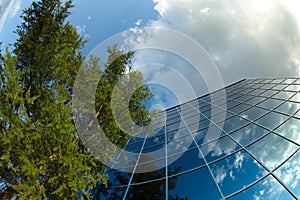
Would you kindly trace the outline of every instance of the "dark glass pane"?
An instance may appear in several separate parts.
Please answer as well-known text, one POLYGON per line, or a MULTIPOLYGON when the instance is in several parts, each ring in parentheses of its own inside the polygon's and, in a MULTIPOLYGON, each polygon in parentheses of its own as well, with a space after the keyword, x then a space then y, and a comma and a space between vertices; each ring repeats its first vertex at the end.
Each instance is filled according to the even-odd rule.
POLYGON ((300 146, 300 120, 293 118, 291 118, 275 130, 275 132, 299 144, 300 146))
POLYGON ((127 151, 133 152, 134 151, 140 150, 143 144, 143 141, 139 141, 141 142, 137 142, 127 145, 125 149, 127 151))
POLYGON ((157 159, 165 155, 164 154, 164 153, 161 152, 165 152, 165 144, 161 144, 163 145, 156 145, 149 147, 143 149, 142 152, 143 153, 147 153, 151 156, 157 159))
POLYGON ((275 200, 273 199, 282 200, 294 200, 294 199, 284 187, 275 179, 271 176, 268 176, 253 186, 233 197, 229 199, 231 200, 250 199, 258 200, 262 199, 263 200, 275 200))
POLYGON ((274 128, 278 126, 285 121, 288 117, 284 115, 278 113, 272 112, 270 113, 269 113, 258 120, 257 119, 257 123, 271 130, 275 129, 274 128))
MULTIPOLYGON (((108 172, 108 178, 109 176, 108 183, 108 187, 112 187, 124 185, 128 185, 130 178, 132 174, 130 173, 125 172, 116 170, 112 170, 108 172)), ((133 167, 132 166, 132 170, 129 171, 133 171, 133 167)))
POLYGON ((186 174, 169 178, 169 182, 168 184, 169 186, 168 191, 169 195, 169 199, 173 199, 175 200, 177 195, 180 198, 187 198, 188 200, 211 199, 217 200, 221 198, 216 186, 207 168, 201 168, 199 169, 194 171, 186 174))
POLYGON ((198 148, 194 148, 194 149, 178 154, 168 157, 168 173, 170 176, 175 174, 176 173, 184 172, 185 171, 201 166, 205 164, 201 156, 199 156, 199 150, 198 148))
POLYGON ((274 134, 270 134, 247 148, 253 155, 267 167, 272 170, 273 170, 277 167, 289 157, 292 153, 296 151, 297 147, 296 145, 274 134))
POLYGON ((237 141, 237 142, 243 146, 246 146, 252 142, 256 140, 262 136, 268 133, 269 131, 261 127, 254 124, 250 124, 245 127, 236 131, 230 135, 237 141))
POLYGON ((165 134, 161 134, 161 135, 154 136, 146 139, 146 141, 144 147, 145 148, 155 145, 162 144, 165 142, 165 134))
POLYGON ((101 185, 100 184, 99 188, 94 189, 93 194, 93 200, 104 200, 119 199, 123 199, 124 196, 126 191, 127 187, 120 187, 108 189, 102 188, 105 186, 101 185))
POLYGON ((300 173, 299 175, 300 169, 300 151, 298 151, 292 158, 285 163, 279 168, 275 171, 275 175, 278 176, 281 181, 288 186, 288 188, 292 190, 299 198, 300 196, 300 173))
POLYGON ((229 195, 241 189, 245 186, 250 184, 266 174, 267 172, 244 151, 240 151, 227 158, 217 162, 211 165, 212 171, 215 177, 216 181, 219 185, 222 191, 225 196, 229 195))
POLYGON ((129 188, 127 195, 125 199, 128 200, 155 200, 153 199, 161 200, 165 200, 166 198, 166 186, 165 179, 161 179, 163 180, 160 180, 148 183, 132 185, 129 188))
POLYGON ((164 158, 156 160, 152 160, 155 159, 155 158, 147 154, 142 154, 144 155, 140 157, 139 163, 136 167, 132 182, 133 183, 143 182, 151 180, 165 177, 165 173, 166 159, 164 158))

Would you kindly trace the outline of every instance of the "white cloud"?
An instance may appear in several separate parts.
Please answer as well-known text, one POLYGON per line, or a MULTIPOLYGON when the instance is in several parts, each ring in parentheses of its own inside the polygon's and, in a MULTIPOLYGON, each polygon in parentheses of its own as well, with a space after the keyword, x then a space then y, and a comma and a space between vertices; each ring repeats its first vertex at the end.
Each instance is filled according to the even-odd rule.
POLYGON ((17 15, 21 8, 21 0, 17 0, 17 1, 14 5, 11 11, 11 17, 15 17, 17 15))
POLYGON ((245 78, 258 77, 277 77, 298 76, 300 69, 298 56, 300 53, 300 35, 299 33, 300 15, 298 11, 299 4, 294 1, 272 0, 248 0, 242 1, 234 0, 229 3, 209 0, 194 1, 188 0, 153 0, 156 4, 155 9, 160 15, 160 19, 149 22, 148 26, 171 28, 187 34, 200 43, 207 50, 218 66, 222 74, 226 84, 245 78))
POLYGON ((89 15, 88 18, 88 20, 91 20, 92 19, 92 15, 89 15))
POLYGON ((234 167, 237 169, 241 169, 242 168, 242 164, 245 157, 244 154, 243 154, 240 152, 239 152, 235 154, 235 158, 236 157, 234 161, 234 167))
POLYGON ((86 25, 81 25, 83 26, 76 26, 76 29, 79 34, 84 34, 86 31, 86 25))

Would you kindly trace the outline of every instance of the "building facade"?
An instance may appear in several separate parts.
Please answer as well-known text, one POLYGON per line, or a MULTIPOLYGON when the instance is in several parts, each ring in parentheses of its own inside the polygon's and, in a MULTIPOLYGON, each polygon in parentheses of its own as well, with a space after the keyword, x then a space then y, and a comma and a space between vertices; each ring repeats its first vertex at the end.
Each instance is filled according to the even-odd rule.
POLYGON ((144 138, 137 138, 128 143, 126 150, 140 154, 137 158, 137 162, 133 162, 129 167, 132 173, 112 169, 109 173, 110 177, 108 189, 98 189, 96 198, 103 199, 202 199, 280 199, 287 200, 300 198, 300 101, 300 79, 264 79, 248 79, 240 81, 225 88, 226 95, 221 94, 220 90, 166 110, 165 115, 165 123, 155 135, 150 135, 144 138))

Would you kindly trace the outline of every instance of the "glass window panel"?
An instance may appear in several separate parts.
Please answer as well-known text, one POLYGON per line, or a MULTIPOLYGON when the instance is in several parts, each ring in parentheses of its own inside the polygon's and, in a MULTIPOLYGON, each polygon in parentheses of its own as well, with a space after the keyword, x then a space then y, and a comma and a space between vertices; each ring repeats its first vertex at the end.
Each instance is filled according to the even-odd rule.
POLYGON ((286 80, 281 83, 289 84, 293 83, 296 79, 286 79, 286 80))
POLYGON ((274 172, 276 176, 278 176, 281 181, 299 197, 300 197, 300 155, 300 151, 299 151, 290 159, 274 172))
POLYGON ((215 123, 222 122, 220 121, 225 121, 225 120, 230 118, 233 117, 233 113, 232 115, 230 112, 220 112, 222 113, 218 113, 217 115, 212 116, 210 120, 214 122, 215 123))
POLYGON ((265 90, 257 89, 254 90, 249 93, 250 94, 255 96, 260 94, 264 92, 265 92, 265 90))
POLYGON ((225 134, 221 131, 217 126, 213 125, 208 128, 201 130, 193 134, 194 137, 198 145, 202 145, 211 141, 216 140, 225 134))
POLYGON ((155 145, 162 144, 165 142, 165 135, 163 134, 155 136, 154 136, 146 139, 146 141, 144 147, 145 148, 155 145))
POLYGON ((242 150, 226 158, 211 165, 211 168, 216 180, 224 195, 227 196, 241 189, 246 185, 248 185, 252 183, 261 177, 263 177, 267 172, 251 157, 244 151, 242 150))
POLYGON ((291 118, 275 130, 275 132, 299 144, 300 146, 300 120, 293 118, 291 118))
POLYGON ((278 93, 278 91, 270 90, 269 90, 261 94, 260 95, 260 96, 269 98, 270 97, 278 93))
POLYGON ((296 93, 294 92, 292 92, 282 91, 278 93, 271 98, 275 98, 285 100, 289 99, 291 97, 296 93))
POLYGON ((300 120, 300 111, 298 111, 292 116, 295 118, 299 118, 300 120))
POLYGON ((156 179, 165 177, 165 173, 166 159, 164 158, 155 160, 155 158, 147 154, 143 154, 140 158, 139 163, 136 167, 134 176, 133 177, 135 180, 131 182, 134 183, 152 180, 149 178, 150 179, 142 178, 144 179, 140 178, 137 179, 137 174, 141 173, 145 175, 145 177, 146 177, 154 173, 158 175, 155 177, 151 177, 153 180, 154 178, 156 179))
POLYGON ((199 122, 197 122, 193 124, 188 125, 189 128, 192 133, 197 132, 195 131, 201 130, 209 126, 210 125, 210 121, 208 119, 204 119, 199 122))
POLYGON ((273 200, 275 199, 280 200, 278 199, 287 200, 294 200, 294 199, 286 189, 275 179, 271 176, 270 175, 265 178, 253 186, 235 196, 233 196, 230 200, 251 199, 258 200, 262 199, 263 200, 273 200))
POLYGON ((300 85, 290 85, 285 88, 283 89, 285 90, 297 92, 300 90, 300 85))
POLYGON ((128 151, 132 152, 133 151, 140 150, 142 146, 143 142, 142 140, 141 142, 137 142, 129 145, 125 147, 125 150, 128 151))
POLYGON ((246 120, 241 117, 237 116, 235 116, 231 118, 227 120, 226 120, 223 127, 220 126, 223 124, 218 123, 218 124, 225 132, 229 134, 230 133, 244 126, 245 125, 250 123, 250 122, 246 120))
POLYGON ((175 130, 167 134, 168 141, 170 141, 174 139, 179 138, 186 135, 190 134, 185 126, 184 128, 178 129, 180 130, 175 130))
POLYGON ((178 123, 181 119, 181 117, 180 116, 176 116, 178 117, 170 118, 168 119, 167 117, 167 123, 169 124, 178 123))
POLYGON ((274 90, 281 90, 285 88, 286 87, 288 86, 286 85, 277 85, 271 89, 274 90))
POLYGON ((285 79, 275 79, 270 83, 280 83, 285 79))
POLYGON ((124 196, 126 191, 127 187, 122 187, 107 189, 103 188, 105 189, 101 188, 104 187, 105 186, 99 186, 101 187, 100 189, 93 191, 95 192, 94 195, 95 196, 94 199, 108 200, 115 199, 123 199, 124 196))
POLYGON ((195 144, 193 139, 191 135, 186 135, 188 136, 177 138, 169 142, 167 146, 167 155, 171 155, 186 151, 188 149, 195 147, 196 144, 195 144))
POLYGON ((267 110, 256 107, 254 107, 250 109, 240 113, 239 115, 242 116, 242 117, 247 119, 253 121, 258 118, 267 113, 268 112, 267 110))
MULTIPOLYGON (((161 179, 163 180, 160 180, 148 183, 132 185, 129 188, 129 190, 125 199, 128 200, 141 200, 146 198, 147 196, 147 199, 166 199, 166 186, 165 179, 161 179)), ((142 173, 138 176, 141 178, 144 178, 142 173)), ((156 176, 155 174, 151 175, 151 176, 155 177, 156 176)), ((123 199, 121 198, 111 198, 114 199, 123 199)))
POLYGON ((231 112, 238 114, 247 110, 251 108, 252 106, 245 104, 241 104, 238 106, 230 109, 231 112))
POLYGON ((286 102, 277 108, 276 107, 276 111, 277 111, 290 115, 294 114, 300 107, 300 104, 299 103, 289 102, 290 101, 286 102))
POLYGON ((203 117, 201 117, 200 113, 196 112, 198 113, 194 113, 196 114, 190 117, 186 118, 185 117, 183 118, 185 122, 187 125, 192 124, 196 122, 198 122, 203 119, 205 118, 203 117))
POLYGON ((300 103, 300 93, 297 93, 297 94, 290 98, 289 100, 292 101, 300 103))
POLYGON ((240 105, 240 102, 234 101, 231 101, 227 102, 227 109, 229 109, 238 105, 240 105))
POLYGON ((294 144, 274 134, 271 134, 260 140, 254 144, 246 148, 251 152, 251 153, 267 167, 271 170, 273 170, 277 167, 289 157, 297 148, 298 147, 294 144))
POLYGON ((201 166, 205 164, 204 160, 199 155, 199 150, 198 148, 194 148, 194 149, 187 151, 183 153, 178 154, 168 157, 168 172, 169 176, 173 175, 176 173, 180 173, 197 167, 201 166), (175 170, 176 168, 176 172, 175 170))
MULTIPOLYGON (((108 187, 113 187, 117 186, 128 185, 130 178, 132 174, 130 173, 125 172, 116 170, 112 170, 108 172, 108 178, 109 176, 108 183, 108 187)), ((129 171, 133 171, 134 166, 132 166, 132 170, 129 171)))
POLYGON ((272 112, 270 113, 269 113, 258 120, 257 119, 257 123, 271 130, 272 130, 278 126, 285 121, 288 117, 284 115, 278 113, 272 112))
POLYGON ((180 123, 175 123, 169 124, 167 121, 166 129, 167 134, 168 133, 175 130, 185 127, 185 125, 183 121, 180 121, 180 123))
POLYGON ((249 104, 254 105, 258 104, 266 99, 267 98, 259 97, 255 97, 246 102, 249 104))
POLYGON ((267 89, 267 90, 275 86, 277 84, 267 84, 263 86, 262 85, 261 89, 267 89))
POLYGON ((203 154, 208 154, 204 156, 206 157, 207 162, 211 162, 223 157, 229 155, 240 148, 236 143, 229 138, 230 137, 225 136, 214 142, 201 146, 200 149, 202 150, 203 154))
POLYGON ((144 148, 142 152, 144 153, 148 153, 151 156, 156 158, 154 159, 158 159, 162 157, 163 156, 165 155, 161 152, 164 152, 165 150, 165 144, 161 144, 163 145, 157 145, 145 148, 144 148))
POLYGON ((300 79, 298 79, 292 84, 300 84, 300 79))
POLYGON ((191 112, 187 113, 186 113, 183 115, 181 116, 184 118, 188 118, 192 116, 193 116, 198 113, 199 115, 199 111, 197 111, 193 109, 191 112))
POLYGON ((243 95, 243 96, 237 99, 234 100, 241 102, 245 102, 253 98, 254 98, 254 96, 248 95, 243 95))
POLYGON ((168 187, 169 198, 175 199, 176 195, 179 198, 186 198, 190 200, 199 200, 199 196, 202 199, 221 199, 220 195, 214 182, 207 168, 201 168, 199 169, 182 175, 169 178, 169 184, 168 182, 169 188, 168 187), (201 181, 201 180, 205 180, 206 181, 201 181))
POLYGON ((271 110, 278 106, 279 105, 283 103, 283 101, 274 99, 268 99, 263 102, 257 105, 264 108, 271 109, 271 110))
POLYGON ((262 136, 268 133, 269 131, 259 126, 252 123, 243 128, 238 130, 231 134, 231 135, 237 142, 243 146, 246 146, 252 142, 256 140, 262 136))

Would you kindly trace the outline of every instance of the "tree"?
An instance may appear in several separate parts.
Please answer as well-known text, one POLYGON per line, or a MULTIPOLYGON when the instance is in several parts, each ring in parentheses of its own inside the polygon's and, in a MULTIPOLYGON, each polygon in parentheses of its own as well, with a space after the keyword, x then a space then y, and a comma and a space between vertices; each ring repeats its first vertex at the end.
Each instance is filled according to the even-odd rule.
MULTIPOLYGON (((98 181, 105 185, 107 180, 106 167, 90 154, 79 139, 74 121, 72 106, 72 90, 76 74, 81 65, 85 64, 81 51, 85 42, 75 29, 66 19, 70 14, 69 10, 72 6, 72 1, 52 0, 42 0, 34 3, 24 11, 22 17, 23 21, 16 31, 19 37, 14 45, 13 55, 7 51, 1 63, 0 86, 0 129, 0 182, 5 184, 6 190, 0 193, 0 198, 16 196, 20 199, 76 199, 90 196, 89 190, 94 188, 98 181)), ((120 146, 124 146, 129 138, 117 125, 112 122, 112 112, 109 105, 113 88, 119 79, 126 74, 133 56, 132 52, 125 52, 113 47, 108 49, 110 56, 104 66, 102 73, 104 78, 100 79, 96 95, 96 102, 95 109, 100 113, 97 117, 110 139, 120 146), (116 58, 112 62, 111 58, 116 58)), ((151 93, 147 87, 143 86, 136 91, 131 99, 130 109, 135 121, 141 123, 147 123, 149 114, 144 104, 147 99, 151 97, 151 93)), ((142 83, 141 73, 132 71, 130 76, 125 79, 132 83, 142 83)), ((96 56, 88 61, 94 63, 93 67, 99 67, 96 56)))

